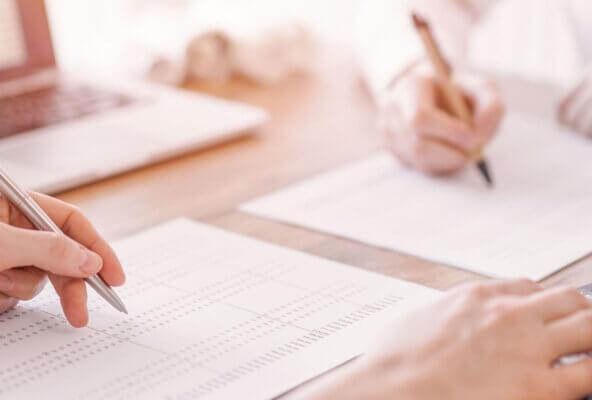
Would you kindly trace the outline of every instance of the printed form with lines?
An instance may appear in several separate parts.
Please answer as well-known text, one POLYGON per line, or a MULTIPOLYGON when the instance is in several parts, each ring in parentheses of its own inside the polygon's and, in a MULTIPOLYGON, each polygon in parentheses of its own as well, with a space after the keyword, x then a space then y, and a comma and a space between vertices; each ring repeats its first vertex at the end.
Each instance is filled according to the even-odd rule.
POLYGON ((51 398, 67 399, 158 398, 191 399, 270 399, 359 355, 382 326, 401 313, 437 296, 436 291, 409 283, 392 279, 185 220, 175 220, 117 243, 116 248, 128 273, 128 283, 118 291, 130 309, 130 316, 116 313, 91 293, 89 301, 91 321, 88 328, 77 330, 69 327, 62 314, 56 295, 49 288, 36 299, 0 316, 0 344, 3 356, 0 361, 0 399, 51 398))

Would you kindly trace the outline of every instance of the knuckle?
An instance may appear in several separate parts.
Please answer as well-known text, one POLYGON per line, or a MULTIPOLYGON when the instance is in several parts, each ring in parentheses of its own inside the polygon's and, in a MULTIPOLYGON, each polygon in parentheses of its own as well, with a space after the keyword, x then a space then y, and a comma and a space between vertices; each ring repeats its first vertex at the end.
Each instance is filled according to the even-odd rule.
POLYGON ((489 311, 491 318, 494 322, 503 323, 507 322, 509 320, 513 320, 519 317, 520 309, 516 303, 507 299, 499 300, 492 303, 489 308, 489 311))
POLYGON ((76 219, 84 217, 84 215, 80 208, 79 207, 74 205, 70 205, 69 207, 70 211, 70 219, 76 219))
POLYGON ((489 300, 491 291, 485 284, 481 283, 472 283, 459 287, 456 291, 455 296, 457 296, 462 307, 472 309, 481 307, 486 310, 488 300, 489 300))
POLYGON ((506 316, 512 312, 512 308, 510 304, 506 301, 497 300, 497 301, 492 302, 489 307, 489 311, 494 315, 498 317, 506 316))
POLYGON ((491 290, 487 285, 480 283, 472 285, 469 289, 467 293, 470 300, 474 300, 481 301, 486 299, 490 296, 491 292, 491 290))
MULTIPOLYGON (((65 223, 66 225, 70 225, 76 221, 82 221, 87 223, 89 222, 82 211, 78 206, 68 204, 68 216, 65 223)), ((63 228, 67 229, 67 226, 63 228)))
POLYGON ((69 245, 66 238, 62 235, 56 234, 51 234, 49 241, 49 251, 52 257, 59 259, 63 259, 68 255, 69 245))

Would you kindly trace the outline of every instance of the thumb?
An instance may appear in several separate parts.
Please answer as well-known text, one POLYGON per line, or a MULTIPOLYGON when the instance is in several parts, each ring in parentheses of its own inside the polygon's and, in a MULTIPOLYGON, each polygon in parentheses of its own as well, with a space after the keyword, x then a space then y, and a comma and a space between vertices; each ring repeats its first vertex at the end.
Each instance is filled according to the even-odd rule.
POLYGON ((96 273, 102 268, 102 260, 100 256, 84 248, 76 242, 62 234, 58 234, 51 232, 43 232, 18 228, 5 224, 0 224, 0 271, 16 267, 33 266, 57 275, 79 278, 84 278, 96 273))

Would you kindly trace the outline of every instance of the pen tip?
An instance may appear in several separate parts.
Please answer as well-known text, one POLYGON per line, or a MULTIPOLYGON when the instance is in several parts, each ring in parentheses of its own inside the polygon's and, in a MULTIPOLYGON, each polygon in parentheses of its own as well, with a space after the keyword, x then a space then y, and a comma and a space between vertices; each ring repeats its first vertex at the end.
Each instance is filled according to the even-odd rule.
POLYGON ((477 162, 477 167, 487 184, 488 188, 493 188, 494 184, 493 178, 488 165, 486 161, 482 159, 477 162))
POLYGON ((125 305, 119 296, 112 290, 111 291, 111 303, 116 309, 122 313, 128 314, 128 311, 125 305))

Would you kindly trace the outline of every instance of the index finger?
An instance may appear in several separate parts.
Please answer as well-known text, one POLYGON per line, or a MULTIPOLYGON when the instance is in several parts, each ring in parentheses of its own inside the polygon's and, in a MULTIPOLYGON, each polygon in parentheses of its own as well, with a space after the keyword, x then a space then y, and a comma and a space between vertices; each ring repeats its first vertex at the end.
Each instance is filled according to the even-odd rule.
POLYGON ((100 272, 101 277, 111 286, 121 286, 125 281, 125 275, 121 263, 112 248, 102 237, 97 231, 89 220, 75 207, 59 200, 42 194, 34 193, 30 193, 34 199, 43 209, 48 215, 62 230, 69 237, 78 242, 90 250, 98 254, 103 260, 103 267, 100 272))

